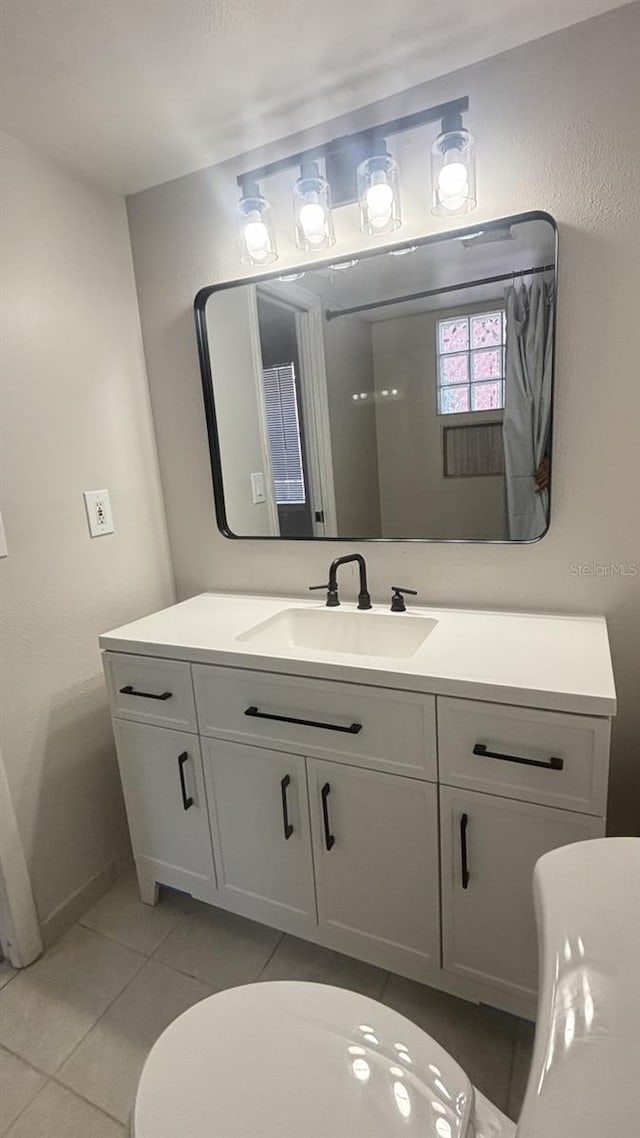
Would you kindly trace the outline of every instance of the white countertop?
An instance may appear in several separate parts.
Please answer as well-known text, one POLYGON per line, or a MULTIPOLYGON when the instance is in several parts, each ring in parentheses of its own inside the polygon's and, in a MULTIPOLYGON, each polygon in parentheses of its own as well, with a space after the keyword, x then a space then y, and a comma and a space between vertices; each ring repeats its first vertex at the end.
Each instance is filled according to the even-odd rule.
MULTIPOLYGON (((99 642, 105 650, 305 676, 577 713, 604 716, 615 715, 616 698, 605 617, 428 608, 411 604, 409 612, 395 615, 384 606, 374 606, 373 611, 393 621, 405 621, 425 616, 439 622, 424 643, 408 659, 316 651, 290 646, 265 654, 265 649, 237 639, 245 632, 287 608, 324 609, 324 601, 250 595, 205 593, 102 635, 99 642)), ((340 610, 327 610, 328 620, 335 611, 355 611, 354 604, 343 603, 340 610)), ((357 619, 367 620, 368 612, 361 612, 357 619)))

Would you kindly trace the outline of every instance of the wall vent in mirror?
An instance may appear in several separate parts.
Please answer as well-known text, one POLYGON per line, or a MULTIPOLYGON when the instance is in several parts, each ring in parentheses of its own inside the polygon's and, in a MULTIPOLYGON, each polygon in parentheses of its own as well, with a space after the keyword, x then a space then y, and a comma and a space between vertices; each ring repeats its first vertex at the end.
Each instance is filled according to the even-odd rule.
POLYGON ((549 214, 534 212, 487 223, 478 228, 438 235, 352 256, 202 289, 194 302, 218 525, 225 536, 251 538, 527 542, 543 537, 549 525, 557 246, 556 226, 549 214), (257 476, 265 493, 254 493, 257 476))

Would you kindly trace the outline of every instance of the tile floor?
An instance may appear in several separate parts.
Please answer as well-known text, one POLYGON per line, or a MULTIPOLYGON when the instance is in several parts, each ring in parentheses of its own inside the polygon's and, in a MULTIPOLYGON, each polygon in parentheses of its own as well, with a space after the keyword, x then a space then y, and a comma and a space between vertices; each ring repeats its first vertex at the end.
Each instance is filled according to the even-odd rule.
POLYGON ((208 995, 229 986, 260 980, 292 979, 322 982, 350 988, 390 1005, 423 1027, 460 1061, 476 1085, 511 1117, 517 1117, 525 1086, 534 1030, 529 1024, 491 1008, 478 1007, 371 966, 162 889, 159 905, 147 908, 138 899, 135 877, 131 874, 121 880, 33 966, 19 973, 0 962, 0 1137, 5 1138, 123 1138, 130 1105, 144 1060, 154 1040, 177 1015, 208 995))

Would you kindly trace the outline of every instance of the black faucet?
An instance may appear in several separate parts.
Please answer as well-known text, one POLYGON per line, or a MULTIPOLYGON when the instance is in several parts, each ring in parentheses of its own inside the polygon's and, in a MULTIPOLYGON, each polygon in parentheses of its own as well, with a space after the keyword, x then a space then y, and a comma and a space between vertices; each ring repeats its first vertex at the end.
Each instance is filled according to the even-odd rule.
POLYGON ((310 590, 327 588, 327 598, 326 603, 327 607, 337 607, 340 603, 337 582, 337 571, 340 566, 348 563, 357 562, 359 567, 360 581, 358 600, 358 610, 368 610, 372 608, 371 599, 367 585, 366 563, 364 557, 357 553, 336 558, 330 565, 328 585, 312 586, 310 590))

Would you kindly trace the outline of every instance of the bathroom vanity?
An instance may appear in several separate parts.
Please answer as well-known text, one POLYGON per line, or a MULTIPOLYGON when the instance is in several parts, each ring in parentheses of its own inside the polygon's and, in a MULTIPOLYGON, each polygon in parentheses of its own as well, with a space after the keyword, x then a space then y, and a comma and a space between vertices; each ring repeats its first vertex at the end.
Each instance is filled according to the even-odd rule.
POLYGON ((527 1016, 535 1010, 537 951, 531 883, 534 861, 551 848, 605 834, 610 722, 617 706, 604 618, 417 608, 401 614, 380 606, 361 612, 346 604, 337 609, 290 598, 204 594, 100 637, 128 819, 142 898, 152 905, 162 884, 188 892, 199 899, 453 993, 527 1016))

